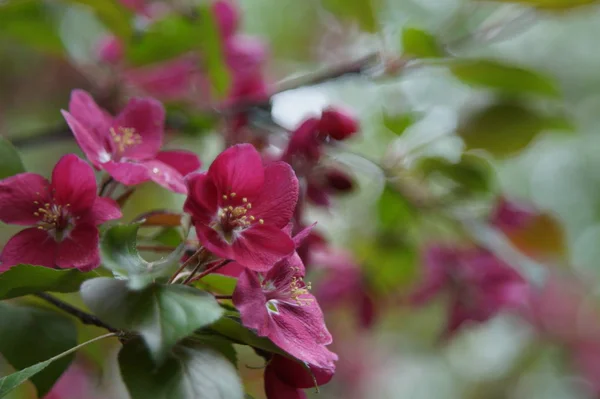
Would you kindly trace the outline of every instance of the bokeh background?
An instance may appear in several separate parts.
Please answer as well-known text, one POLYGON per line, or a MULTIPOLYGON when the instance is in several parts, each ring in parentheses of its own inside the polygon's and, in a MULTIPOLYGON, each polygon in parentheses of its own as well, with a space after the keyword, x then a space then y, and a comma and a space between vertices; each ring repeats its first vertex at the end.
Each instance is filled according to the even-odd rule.
MULTIPOLYGON (((327 323, 335 339, 332 349, 340 355, 337 375, 315 398, 517 398, 594 398, 597 394, 574 366, 566 346, 541 336, 524 318, 503 311, 487 322, 465 326, 448 341, 440 341, 447 315, 447 298, 441 296, 424 307, 414 308, 403 299, 421 282, 423 249, 436 240, 462 241, 454 220, 484 219, 501 196, 525 204, 544 216, 541 222, 514 237, 510 251, 480 238, 514 263, 533 282, 541 270, 560 273, 586 283, 591 294, 584 299, 596 314, 594 294, 600 280, 600 136, 597 129, 600 124, 600 6, 559 7, 576 1, 556 1, 557 8, 535 8, 552 1, 490 2, 471 0, 238 0, 242 32, 262 40, 269 50, 264 72, 269 83, 325 71, 377 52, 383 60, 364 71, 279 93, 272 98, 272 110, 255 112, 255 125, 261 129, 294 129, 303 120, 330 105, 344 106, 361 122, 360 133, 329 153, 330 158, 345 165, 357 181, 355 190, 335 199, 330 209, 312 208, 305 219, 318 221, 318 231, 360 267, 377 315, 369 329, 357 322, 353 300, 326 310, 327 323), (389 192, 389 176, 379 167, 393 164, 394 179, 400 179, 417 198, 423 186, 442 200, 446 218, 430 213, 389 192), (444 166, 425 169, 423 159, 446 160, 444 166)), ((120 99, 140 92, 121 81, 117 68, 99 57, 99 46, 113 27, 111 9, 122 10, 117 1, 82 1, 0 0, 0 135, 12 142, 21 154, 27 170, 47 175, 62 154, 80 151, 64 124, 59 110, 66 109, 72 88, 88 89, 106 108, 116 108, 120 99)), ((73 393, 51 399, 127 398, 115 362, 118 343, 92 345, 80 353, 76 365, 61 382, 73 388, 73 393)), ((193 149, 207 166, 223 147, 222 125, 206 116, 198 105, 174 105, 169 116, 185 120, 185 128, 169 133, 168 147, 193 149)), ((181 210, 184 198, 151 184, 137 190, 125 208, 126 221, 153 208, 181 210)), ((262 398, 262 360, 241 347, 239 366, 249 393, 262 398)), ((328 291, 318 265, 309 276, 316 291, 328 291)), ((24 385, 9 398, 35 398, 32 387, 24 385)), ((1 225, 0 244, 18 230, 1 225)), ((80 327, 81 337, 98 335, 92 327, 80 327)), ((147 22, 138 17, 136 28, 142 36, 147 22)), ((557 323, 569 329, 569 319, 556 314, 557 323)), ((62 295, 63 299, 82 305, 76 295, 62 295)), ((172 1, 182 7, 201 0, 172 1)), ((549 298, 550 309, 564 304, 549 298)))

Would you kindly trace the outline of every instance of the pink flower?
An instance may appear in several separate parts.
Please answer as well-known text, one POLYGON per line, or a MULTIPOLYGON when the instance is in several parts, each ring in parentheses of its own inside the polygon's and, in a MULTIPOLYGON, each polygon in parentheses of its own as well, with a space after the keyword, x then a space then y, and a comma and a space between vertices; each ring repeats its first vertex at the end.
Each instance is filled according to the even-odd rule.
POLYGON ((315 298, 309 291, 310 287, 303 280, 305 272, 304 267, 298 255, 295 253, 278 263, 266 273, 258 273, 247 269, 240 275, 233 296, 233 303, 240 312, 242 321, 245 326, 256 330, 257 334, 269 338, 279 347, 298 359, 318 368, 331 368, 333 362, 338 357, 326 348, 333 340, 325 325, 323 314, 315 298))
POLYGON ((94 381, 88 368, 80 362, 74 362, 62 375, 52 388, 51 391, 46 394, 43 399, 79 399, 83 398, 88 399, 100 399, 101 397, 94 389, 94 381))
POLYGON ((227 38, 233 35, 237 31, 239 23, 239 15, 238 11, 230 0, 218 0, 213 3, 212 8, 220 33, 223 38, 227 38))
POLYGON ((367 328, 371 326, 375 319, 375 304, 369 293, 359 265, 355 261, 350 253, 343 250, 324 247, 320 250, 315 251, 310 255, 311 262, 318 271, 324 272, 324 276, 315 288, 316 295, 320 303, 325 309, 337 307, 341 305, 347 305, 354 310, 360 326, 367 328))
POLYGON ((264 380, 267 399, 305 399, 306 395, 302 390, 314 387, 316 382, 318 386, 323 385, 329 382, 335 373, 335 367, 332 362, 331 367, 323 368, 319 368, 309 365, 310 373, 299 363, 279 355, 274 355, 265 369, 264 380))
POLYGON ((282 230, 290 223, 298 197, 298 182, 291 167, 283 162, 273 162, 264 167, 258 151, 248 144, 241 144, 229 148, 219 155, 210 166, 207 173, 198 173, 188 178, 189 195, 183 209, 191 215, 199 240, 208 250, 225 259, 231 259, 253 270, 266 271, 277 262, 294 251, 294 243, 287 233, 282 230))
POLYGON ((507 231, 515 229, 520 229, 525 227, 535 218, 538 213, 532 208, 515 202, 510 201, 505 198, 500 198, 490 218, 490 222, 502 230, 507 231))
POLYGON ((420 305, 429 301, 443 291, 448 291, 450 296, 450 313, 446 333, 447 337, 454 333, 468 321, 479 322, 486 321, 505 308, 515 310, 522 307, 528 300, 529 288, 526 282, 515 270, 486 250, 479 248, 469 248, 463 249, 443 247, 430 247, 425 254, 425 276, 420 288, 412 295, 411 300, 414 305, 420 305))
POLYGON ((96 196, 97 188, 93 168, 73 154, 69 154, 62 157, 53 170, 51 183, 40 175, 29 173, 22 173, 0 181, 0 220, 6 223, 33 227, 22 230, 8 241, 0 256, 2 263, 0 271, 4 271, 16 264, 23 263, 62 268, 75 268, 86 271, 97 267, 100 262, 98 247, 99 235, 97 225, 122 217, 118 206, 113 200, 96 196))
POLYGON ((186 188, 183 177, 199 168, 200 162, 195 154, 187 151, 159 151, 162 145, 165 113, 161 104, 155 100, 147 98, 133 98, 119 115, 114 118, 96 104, 89 94, 80 90, 75 90, 72 94, 68 112, 63 111, 63 115, 72 130, 79 145, 95 167, 106 171, 116 180, 126 185, 135 185, 152 180, 166 188, 179 193, 186 193, 186 188))

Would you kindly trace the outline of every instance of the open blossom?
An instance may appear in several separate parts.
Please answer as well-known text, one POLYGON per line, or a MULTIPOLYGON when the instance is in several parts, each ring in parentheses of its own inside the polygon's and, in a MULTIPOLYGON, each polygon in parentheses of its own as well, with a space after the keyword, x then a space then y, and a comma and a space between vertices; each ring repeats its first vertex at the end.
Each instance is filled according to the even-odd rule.
POLYGON ((425 257, 425 273, 424 280, 419 288, 412 295, 411 300, 414 305, 420 305, 428 302, 443 291, 448 291, 450 295, 450 305, 449 316, 446 334, 450 336, 467 322, 482 322, 491 318, 503 309, 518 310, 528 301, 529 293, 529 288, 526 282, 515 270, 488 251, 481 248, 453 248, 436 246, 428 248, 425 257))
POLYGON ((99 235, 97 225, 121 217, 121 213, 117 204, 111 199, 98 197, 96 184, 93 168, 73 154, 69 154, 62 157, 53 170, 51 183, 40 175, 32 173, 22 173, 0 181, 0 220, 6 223, 32 227, 23 230, 11 238, 6 244, 0 256, 0 271, 4 271, 17 264, 22 263, 62 268, 77 268, 81 270, 89 270, 98 266, 100 262, 98 247, 99 235))
POLYGON ((331 367, 323 368, 319 368, 309 365, 310 372, 303 366, 297 362, 279 355, 274 355, 266 367, 264 376, 265 392, 268 399, 305 399, 306 395, 302 389, 314 388, 315 384, 319 386, 328 383, 335 373, 335 365, 332 363, 331 367))
POLYGON ((233 296, 233 303, 239 311, 244 325, 255 330, 258 335, 267 337, 285 351, 298 359, 318 368, 331 368, 337 356, 326 348, 333 340, 325 325, 323 314, 315 298, 309 291, 310 287, 303 280, 305 272, 304 267, 298 255, 295 253, 279 262, 266 273, 259 273, 245 269, 239 277, 233 296))
POLYGON ((189 194, 183 209, 191 215, 199 241, 210 251, 216 255, 226 259, 231 259, 252 270, 265 271, 294 250, 294 243, 287 232, 283 230, 291 220, 298 197, 298 183, 293 171, 289 165, 283 162, 274 162, 264 166, 260 155, 253 146, 245 143, 228 148, 216 158, 206 173, 193 174, 188 178, 189 194))
POLYGON ((95 167, 106 171, 116 180, 126 185, 136 185, 151 180, 170 190, 181 193, 187 192, 183 177, 199 168, 200 162, 194 153, 186 151, 160 151, 163 141, 165 113, 161 104, 155 100, 147 98, 133 98, 118 116, 114 118, 96 104, 89 94, 81 90, 75 90, 72 94, 68 112, 63 111, 64 116, 81 148, 95 167))

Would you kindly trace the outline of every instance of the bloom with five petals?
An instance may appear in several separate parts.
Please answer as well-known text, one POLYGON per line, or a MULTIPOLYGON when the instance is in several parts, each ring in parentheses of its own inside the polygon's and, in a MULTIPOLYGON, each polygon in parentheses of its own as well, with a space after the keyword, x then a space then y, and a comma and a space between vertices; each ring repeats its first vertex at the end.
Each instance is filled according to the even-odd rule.
POLYGON ((99 235, 97 226, 107 221, 122 217, 117 203, 111 199, 97 196, 97 187, 93 169, 76 155, 69 154, 62 157, 53 170, 51 182, 39 175, 32 173, 21 173, 0 181, 0 220, 6 223, 33 227, 25 229, 13 236, 6 244, 0 256, 0 271, 4 271, 17 264, 23 263, 62 268, 76 268, 82 270, 91 270, 100 264, 98 245, 99 235))
POLYGON ((164 109, 158 101, 148 98, 132 98, 120 114, 114 118, 96 104, 89 94, 80 90, 74 90, 69 105, 69 112, 63 111, 64 116, 81 148, 91 162, 96 168, 104 170, 116 180, 126 185, 136 185, 151 180, 170 190, 180 193, 187 192, 183 177, 199 168, 200 162, 194 153, 186 151, 159 151, 162 145, 165 114, 164 109))
POLYGON ((260 155, 252 145, 242 144, 228 148, 216 158, 206 173, 191 174, 187 179, 189 191, 184 210, 191 215, 200 244, 219 257, 233 260, 252 270, 266 271, 278 261, 294 251, 294 243, 288 233, 283 230, 291 220, 298 198, 298 182, 294 173, 290 166, 283 162, 274 162, 264 166, 260 155))

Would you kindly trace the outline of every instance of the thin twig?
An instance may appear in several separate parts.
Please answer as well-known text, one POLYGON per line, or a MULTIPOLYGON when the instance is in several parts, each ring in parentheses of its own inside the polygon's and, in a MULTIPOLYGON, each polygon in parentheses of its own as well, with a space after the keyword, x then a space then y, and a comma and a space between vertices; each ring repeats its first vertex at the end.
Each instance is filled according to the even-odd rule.
POLYGON ((60 309, 74 316, 80 320, 83 324, 90 325, 94 325, 105 329, 118 335, 121 335, 123 332, 105 323, 93 315, 83 311, 51 295, 43 292, 34 294, 36 296, 50 303, 60 309))
POLYGON ((209 268, 198 275, 192 279, 186 282, 188 283, 192 283, 201 279, 207 275, 215 272, 232 261, 233 260, 223 260, 223 261, 210 268, 209 268))
POLYGON ((204 247, 202 247, 199 249, 186 260, 176 271, 171 277, 168 281, 168 284, 171 284, 182 271, 191 264, 198 259, 198 257, 203 250, 204 252, 204 247))
POLYGON ((103 196, 108 188, 109 186, 114 180, 112 177, 108 176, 107 177, 104 181, 103 181, 99 190, 99 196, 103 196))

